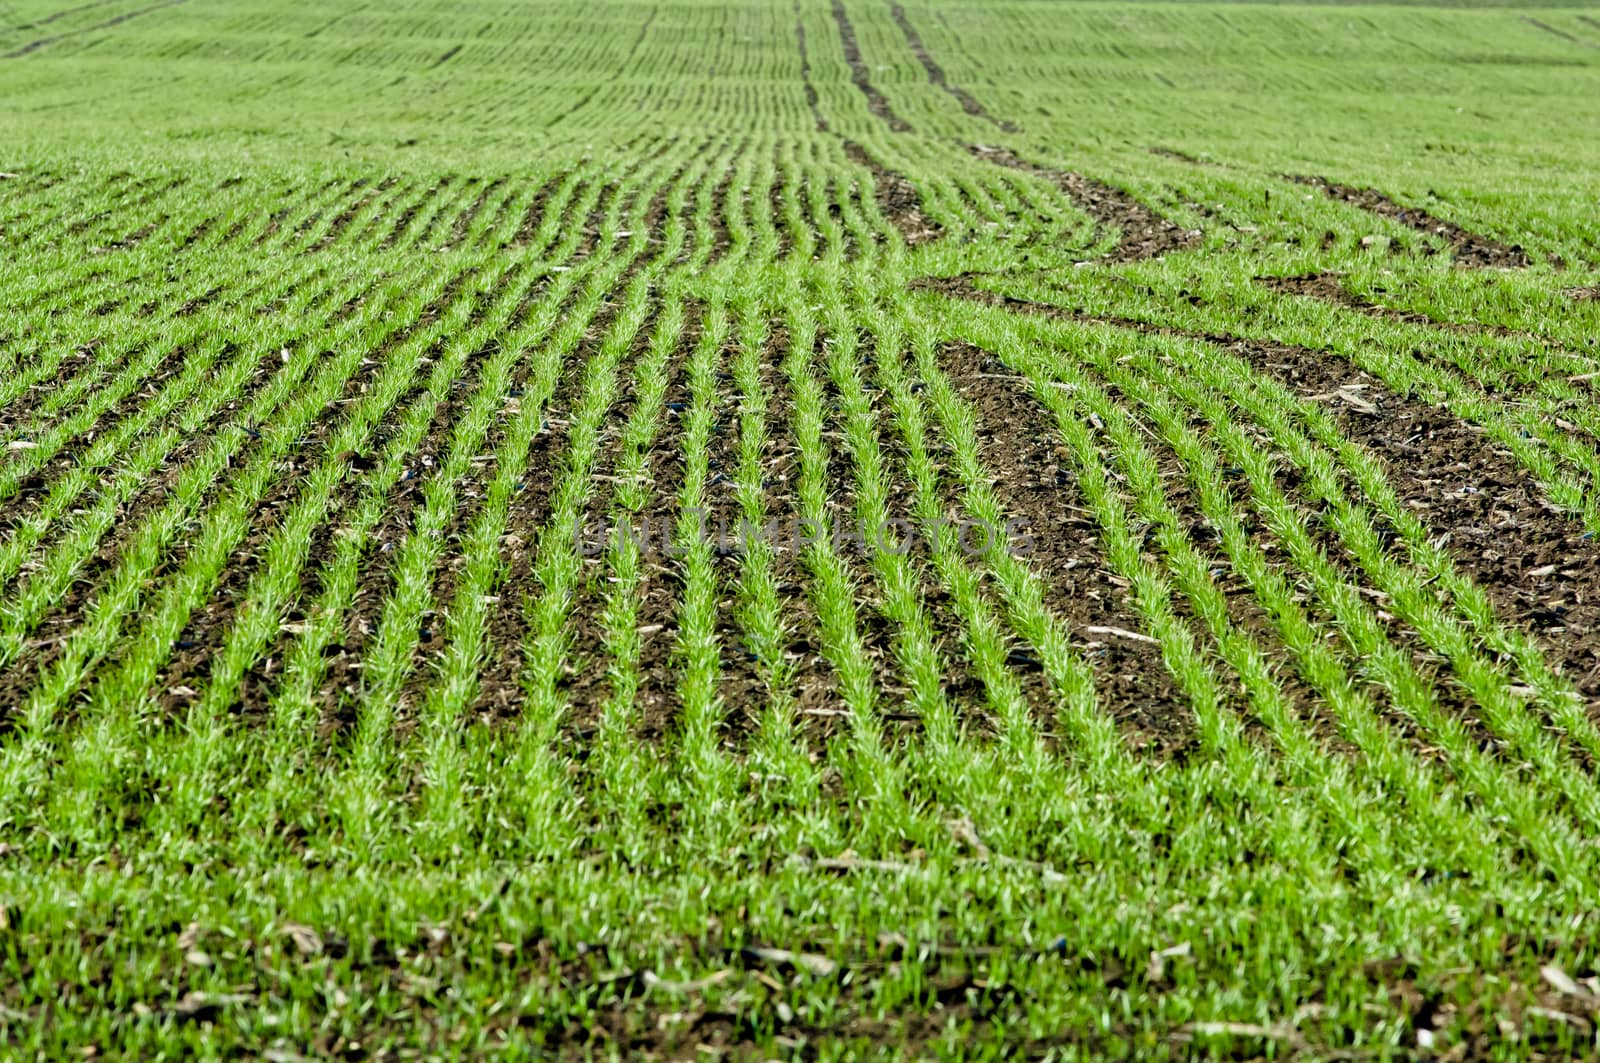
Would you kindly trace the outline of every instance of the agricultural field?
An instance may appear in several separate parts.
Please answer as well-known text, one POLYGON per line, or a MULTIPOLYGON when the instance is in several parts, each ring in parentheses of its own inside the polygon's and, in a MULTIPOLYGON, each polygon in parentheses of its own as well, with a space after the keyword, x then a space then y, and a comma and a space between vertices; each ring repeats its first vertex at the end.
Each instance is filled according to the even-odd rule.
POLYGON ((1569 1058, 1600 1050, 1600 16, 1593 7, 962 0, 436 0, 328 5, 301 0, 13 0, 0 5, 0 1035, 6 1058, 882 1057, 1569 1058))

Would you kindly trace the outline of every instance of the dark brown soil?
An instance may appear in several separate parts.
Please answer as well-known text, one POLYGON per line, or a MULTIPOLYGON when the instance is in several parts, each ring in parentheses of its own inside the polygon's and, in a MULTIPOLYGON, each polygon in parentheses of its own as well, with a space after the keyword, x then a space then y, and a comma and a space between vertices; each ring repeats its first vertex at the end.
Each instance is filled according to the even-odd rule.
MULTIPOLYGON (((124 355, 119 354, 113 363, 102 366, 95 364, 95 356, 103 341, 97 337, 63 355, 54 370, 54 381, 37 383, 18 394, 9 404, 0 407, 0 432, 19 433, 18 438, 31 441, 31 436, 55 421, 59 421, 66 411, 58 410, 47 415, 43 414, 43 406, 61 387, 82 374, 93 374, 100 379, 120 372, 124 364, 124 355)), ((19 450, 6 455, 0 462, 22 461, 28 452, 19 450)))
POLYGON ((709 474, 705 500, 707 530, 716 546, 715 568, 720 596, 717 630, 721 651, 719 690, 723 699, 723 736, 733 747, 743 749, 759 725, 766 698, 763 664, 746 642, 736 608, 742 555, 740 526, 741 514, 736 491, 739 467, 741 395, 728 367, 737 350, 731 346, 724 351, 723 371, 718 374, 719 393, 708 462, 709 474))
MULTIPOLYGON (((1030 564, 1046 584, 1046 604, 1068 629, 1075 645, 1095 667, 1097 696, 1101 709, 1115 719, 1132 747, 1166 758, 1181 759, 1197 745, 1192 708, 1166 667, 1158 645, 1126 636, 1087 632, 1093 626, 1144 634, 1127 582, 1109 569, 1100 546, 1098 525, 1081 494, 1053 417, 1006 365, 987 352, 968 344, 950 343, 942 349, 942 367, 975 410, 986 468, 993 474, 996 492, 1008 511, 1026 523, 1034 541, 1030 564)), ((1036 671, 1041 665, 1030 659, 1025 666, 1036 671)))
POLYGON ((842 0, 833 0, 832 13, 839 30, 845 59, 851 70, 853 83, 866 98, 869 111, 884 122, 895 132, 911 132, 913 127, 894 112, 886 96, 874 87, 871 80, 869 69, 862 56, 854 29, 842 0))
POLYGON ((768 208, 777 241, 774 257, 780 260, 787 258, 793 251, 793 235, 786 221, 784 210, 784 198, 785 176, 781 161, 774 157, 772 171, 772 180, 768 193, 768 208))
MULTIPOLYGON (((335 245, 356 216, 370 204, 382 191, 381 187, 363 195, 359 195, 335 216, 324 233, 310 250, 321 251, 335 245)), ((367 182, 359 180, 352 185, 352 192, 359 192, 367 186, 367 182)))
POLYGON ((1422 233, 1439 237, 1449 246, 1456 264, 1472 268, 1522 268, 1531 265, 1531 258, 1520 245, 1508 245, 1469 232, 1458 225, 1432 215, 1418 208, 1405 207, 1374 189, 1363 189, 1328 181, 1321 177, 1289 175, 1291 181, 1322 189, 1327 196, 1396 222, 1422 233))
POLYGON ((1500 618, 1534 635, 1551 666, 1571 679, 1590 703, 1600 700, 1600 643, 1591 637, 1600 621, 1600 544, 1577 523, 1542 497, 1530 476, 1509 453, 1495 448, 1480 429, 1447 410, 1386 392, 1380 382, 1327 355, 1297 347, 1253 344, 1235 347, 1253 363, 1307 395, 1324 395, 1358 379, 1372 389, 1363 394, 1380 409, 1376 417, 1340 403, 1332 410, 1344 434, 1382 459, 1391 484, 1404 505, 1444 539, 1460 570, 1486 592, 1500 618))
POLYGON ((1197 246, 1201 235, 1198 231, 1186 230, 1155 212, 1124 191, 1079 174, 1048 168, 1024 159, 1005 148, 974 145, 970 150, 977 157, 1050 179, 1081 209, 1091 216, 1099 226, 1120 231, 1118 246, 1104 258, 1110 262, 1131 262, 1155 257, 1197 246))
MULTIPOLYGON (((162 356, 138 379, 125 384, 126 393, 112 401, 78 432, 63 441, 57 455, 61 458, 72 458, 92 445, 92 440, 125 419, 137 417, 141 408, 149 404, 169 382, 182 374, 185 361, 195 353, 186 345, 178 344, 162 356)), ((59 424, 82 411, 84 407, 105 398, 104 390, 113 384, 108 379, 101 388, 87 390, 77 404, 64 406, 52 412, 46 420, 33 427, 45 430, 52 423, 59 424)), ((44 451, 20 451, 17 456, 22 459, 44 451)), ((218 360, 226 360, 226 351, 218 360)))
MULTIPOLYGON (((709 214, 711 255, 710 259, 713 263, 723 257, 731 247, 732 236, 727 222, 734 209, 730 196, 735 168, 730 164, 719 176, 711 198, 712 207, 709 214)), ((664 216, 666 191, 672 182, 668 182, 656 195, 660 205, 651 211, 658 216, 664 216)))
POLYGON ((873 180, 873 192, 881 212, 900 232, 908 245, 915 246, 940 238, 944 231, 923 214, 921 197, 913 183, 903 175, 880 165, 860 144, 844 139, 843 146, 846 154, 852 162, 871 171, 873 180))
POLYGON ((931 55, 901 4, 891 1, 890 6, 891 14, 906 40, 908 45, 927 73, 929 82, 954 97, 968 114, 986 121, 1008 133, 1021 132, 1013 122, 995 118, 977 99, 964 89, 951 83, 943 69, 931 55))
POLYGON ((447 176, 421 192, 420 197, 402 209, 401 213, 379 246, 383 250, 392 250, 400 244, 415 220, 431 200, 447 188, 450 182, 447 176))
POLYGON ((1574 301, 1600 301, 1600 284, 1595 286, 1583 287, 1571 289, 1564 293, 1574 301))
MULTIPOLYGON (((1368 384, 1362 395, 1381 411, 1376 417, 1341 402, 1334 411, 1346 436, 1379 456, 1400 499, 1448 543, 1461 571, 1484 590, 1500 618, 1532 635, 1554 669, 1570 678, 1592 706, 1600 697, 1600 645, 1587 637, 1600 617, 1600 546, 1575 522, 1543 499, 1511 456, 1487 446, 1482 431, 1446 410, 1387 392, 1382 383, 1326 352, 1223 335, 1184 332, 1121 319, 1102 319, 971 289, 970 280, 951 278, 922 286, 1069 320, 1107 324, 1149 333, 1180 335, 1226 347, 1302 394, 1325 396, 1352 382, 1368 384)), ((1409 646, 1423 674, 1436 677, 1435 687, 1445 705, 1471 727, 1480 728, 1471 702, 1412 631, 1389 624, 1397 645, 1409 646)), ((1332 557, 1345 554, 1324 528, 1319 538, 1332 557)))
MULTIPOLYGON (((943 670, 941 689, 954 718, 966 737, 992 736, 1000 732, 985 685, 976 672, 962 634, 967 627, 958 614, 952 594, 941 577, 932 550, 932 529, 919 529, 914 518, 918 511, 917 488, 908 466, 909 446, 899 434, 883 444, 884 468, 889 494, 887 509, 891 519, 907 520, 909 533, 901 545, 921 571, 920 598, 943 670)), ((1045 707, 1050 704, 1049 686, 1035 657, 1020 647, 1012 654, 1012 677, 1018 680, 1024 696, 1040 718, 1040 730, 1048 736, 1055 723, 1045 707)), ((938 461, 948 455, 948 448, 932 429, 923 438, 929 458, 938 461)), ((976 552, 983 548, 987 534, 974 531, 967 544, 976 552)), ((920 729, 923 721, 907 719, 901 727, 904 734, 920 729)), ((888 411, 886 399, 873 405, 888 411)), ((980 578, 993 578, 985 568, 980 578)), ((920 390, 920 384, 912 383, 913 394, 920 390)))
POLYGON ((681 563, 668 555, 667 546, 674 538, 687 459, 683 449, 684 420, 691 402, 683 369, 693 348, 700 342, 700 304, 691 302, 672 368, 660 421, 645 464, 652 487, 650 498, 627 530, 640 538, 640 579, 635 592, 639 602, 636 617, 640 639, 636 701, 636 733, 643 742, 658 746, 665 743, 679 711, 674 654, 679 637, 678 590, 681 584, 681 563))

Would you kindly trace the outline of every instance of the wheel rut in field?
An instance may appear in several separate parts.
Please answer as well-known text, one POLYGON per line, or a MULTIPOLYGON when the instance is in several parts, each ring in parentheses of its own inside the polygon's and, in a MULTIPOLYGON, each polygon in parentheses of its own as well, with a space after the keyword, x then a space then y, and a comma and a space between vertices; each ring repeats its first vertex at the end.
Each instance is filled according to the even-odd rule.
MULTIPOLYGON (((1282 294, 1310 297, 1341 308, 1356 311, 1369 316, 1404 324, 1416 325, 1460 336, 1487 336, 1525 341, 1587 358, 1595 358, 1595 352, 1577 350, 1558 340, 1535 333, 1502 326, 1469 322, 1439 321, 1424 313, 1381 305, 1347 290, 1342 283, 1338 273, 1325 272, 1282 277, 1256 277, 1256 283, 1269 290, 1282 294)), ((1537 381, 1525 380, 1522 384, 1533 385, 1537 381)))
POLYGON ((1568 42, 1589 48, 1600 48, 1600 44, 1585 40, 1531 16, 1522 16, 1521 21, 1543 32, 1568 42))
POLYGON ((163 0, 163 2, 133 11, 121 14, 93 25, 30 41, 13 51, 0 55, 0 59, 15 59, 24 57, 57 42, 90 33, 114 28, 140 16, 184 3, 187 0, 163 0))
POLYGON ((871 172, 873 193, 880 212, 901 234, 907 245, 916 246, 938 239, 944 235, 943 229, 924 215, 921 196, 915 186, 907 177, 880 164, 862 145, 844 138, 842 142, 846 156, 854 163, 871 172))
POLYGON ((804 95, 813 118, 816 131, 825 134, 831 132, 830 126, 820 109, 820 97, 811 75, 811 67, 804 24, 799 0, 795 0, 794 9, 796 20, 796 36, 804 95))
POLYGON ((1282 382, 1300 397, 1328 403, 1346 438, 1378 457, 1400 501, 1437 535, 1444 535, 1456 567, 1486 594, 1500 619, 1532 636, 1553 669, 1571 680, 1596 714, 1600 716, 1600 640, 1592 635, 1600 622, 1600 547, 1578 522, 1543 498, 1528 474, 1511 456, 1485 444, 1484 431, 1447 409, 1396 395, 1375 379, 1356 393, 1361 402, 1340 401, 1352 382, 1363 384, 1360 370, 1343 359, 1301 346, 1157 326, 1128 319, 1088 315, 1048 304, 1012 298, 972 287, 971 278, 952 278, 937 286, 943 293, 1018 312, 1034 313, 1080 324, 1106 325, 1149 334, 1178 336, 1231 350, 1264 374, 1282 382))
POLYGON ((912 126, 894 111, 887 97, 873 85, 868 66, 862 55, 854 27, 850 20, 842 0, 832 0, 832 14, 839 31, 844 57, 851 71, 852 81, 865 98, 870 112, 885 123, 893 132, 904 133, 912 132, 912 126))
MULTIPOLYGON (((953 341, 941 349, 942 370, 974 410, 984 462, 1003 507, 1023 522, 1033 542, 1028 561, 1045 587, 1045 606, 1068 627, 1074 646, 1095 668, 1097 703, 1117 723, 1130 747, 1164 759, 1183 760, 1198 744, 1192 707, 1164 662, 1159 644, 1147 640, 1127 582, 1110 568, 1100 542, 1100 527, 1079 487, 1053 416, 1004 362, 980 347, 953 341)), ((1030 657, 1027 661, 1012 660, 1031 671, 1042 666, 1030 657)))
POLYGON ((1196 247, 1202 234, 1185 229, 1154 211, 1124 191, 1079 174, 1043 166, 1022 158, 1008 148, 974 145, 969 149, 976 157, 1051 180, 1076 205, 1092 218, 1099 227, 1120 232, 1118 244, 1103 260, 1112 263, 1134 262, 1196 247))
POLYGON ((896 2, 890 2, 891 15, 906 40, 908 45, 928 75, 929 82, 956 99, 966 113, 983 120, 1008 133, 1017 133, 1021 130, 1012 122, 996 118, 969 92, 950 81, 940 64, 932 57, 915 26, 910 20, 901 4, 896 2))
POLYGON ((1532 259, 1520 245, 1510 245, 1472 233, 1455 223, 1437 217, 1419 208, 1407 207, 1376 190, 1337 183, 1318 176, 1288 175, 1287 180, 1322 190, 1327 197, 1400 224, 1423 234, 1438 237, 1448 245, 1456 264, 1471 268, 1523 268, 1532 264, 1532 259))

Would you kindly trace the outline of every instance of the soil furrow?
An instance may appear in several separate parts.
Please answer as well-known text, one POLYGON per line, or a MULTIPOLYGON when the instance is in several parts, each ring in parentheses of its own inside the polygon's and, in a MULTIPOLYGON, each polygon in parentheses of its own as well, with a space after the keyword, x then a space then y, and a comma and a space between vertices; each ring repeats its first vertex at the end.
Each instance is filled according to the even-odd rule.
POLYGON ((640 549, 637 622, 639 635, 638 686, 635 697, 636 736, 652 747, 662 747, 674 730, 679 713, 675 651, 679 636, 678 610, 682 571, 676 535, 680 495, 688 461, 682 445, 691 399, 686 371, 690 355, 701 340, 702 305, 693 299, 686 306, 685 324, 673 357, 660 426, 645 464, 653 488, 649 502, 622 533, 635 535, 640 549))
POLYGON ((880 164, 859 143, 846 139, 842 143, 846 155, 853 163, 868 170, 872 176, 873 195, 883 216, 898 229, 908 246, 916 246, 939 238, 944 235, 942 228, 924 216, 921 197, 914 184, 906 177, 880 164))
POLYGON ((1049 179, 1076 205, 1093 219, 1099 227, 1120 231, 1117 247, 1103 259, 1113 263, 1138 261, 1192 248, 1198 245, 1201 234, 1195 230, 1188 230, 1165 218, 1124 191, 1083 175, 1042 166, 1024 159, 1005 148, 975 145, 970 149, 977 157, 1049 179))
POLYGON ((886 96, 873 85, 868 67, 862 56, 856 34, 842 0, 832 0, 832 13, 839 30, 844 56, 851 71, 853 83, 866 99, 869 111, 887 124, 892 131, 900 133, 912 132, 911 125, 895 113, 886 96))
MULTIPOLYGON (((560 729, 576 761, 587 759, 606 699, 609 663, 606 656, 603 609, 606 589, 604 552, 580 550, 584 573, 577 584, 567 623, 573 635, 569 650, 571 669, 562 689, 569 706, 560 729)), ((632 388, 623 382, 618 391, 618 400, 608 413, 598 441, 599 448, 591 467, 591 479, 595 484, 579 514, 577 527, 568 530, 578 544, 598 546, 607 539, 598 531, 608 527, 618 467, 623 447, 623 432, 636 402, 632 388)), ((573 356, 577 365, 585 365, 597 357, 616 320, 617 305, 608 305, 586 331, 585 338, 573 356)), ((653 309, 630 342, 629 350, 617 367, 620 382, 629 380, 637 361, 646 355, 657 317, 653 309)))
MULTIPOLYGON (((977 420, 985 467, 991 473, 997 497, 1019 523, 1031 565, 1045 586, 1045 605, 1070 631, 1075 646, 1095 668, 1097 703, 1117 722, 1130 746, 1160 759, 1183 760, 1199 746, 1191 705, 1166 667, 1159 646, 1136 636, 1144 634, 1128 582, 1111 569, 1101 547, 1097 522, 1076 481, 1052 415, 997 357, 968 343, 946 343, 941 351, 941 366, 971 407, 977 420)), ((1033 705, 1050 704, 1049 697, 1037 687, 1042 675, 1030 682, 1033 705)), ((1032 658, 1018 662, 1024 674, 1042 672, 1042 665, 1032 658)), ((1046 733, 1055 729, 1054 719, 1044 720, 1046 733)))
POLYGON ((930 54, 919 34, 900 3, 890 2, 891 15, 904 36, 911 50, 926 71, 930 83, 941 89, 956 99, 967 114, 977 117, 1009 133, 1021 132, 1013 122, 996 118, 972 94, 961 87, 950 82, 944 70, 930 54))
POLYGON ((1287 175, 1288 180, 1320 189, 1331 199, 1344 202, 1372 214, 1397 222, 1418 232, 1440 238, 1448 245, 1456 264, 1471 268, 1522 268, 1531 265, 1532 259, 1520 245, 1509 245, 1470 232, 1455 223, 1437 217, 1419 208, 1406 207, 1374 189, 1341 184, 1316 176, 1287 175))

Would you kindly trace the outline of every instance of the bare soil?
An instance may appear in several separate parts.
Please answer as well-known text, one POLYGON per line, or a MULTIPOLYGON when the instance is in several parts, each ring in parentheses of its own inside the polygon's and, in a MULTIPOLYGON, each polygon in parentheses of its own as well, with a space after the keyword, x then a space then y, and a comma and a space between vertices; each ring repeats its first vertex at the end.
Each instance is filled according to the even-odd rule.
POLYGON ((1437 217, 1419 208, 1404 206, 1374 189, 1340 184, 1321 177, 1289 175, 1289 180, 1322 189, 1329 198, 1350 204, 1368 212, 1400 223, 1421 233, 1440 237, 1450 249, 1456 264, 1471 268, 1523 268, 1531 265, 1532 259, 1520 245, 1507 245, 1496 240, 1471 233, 1457 224, 1437 217))
POLYGON ((893 131, 899 133, 912 132, 911 125, 895 113, 886 96, 872 85, 869 69, 862 56, 855 31, 842 0, 833 0, 832 13, 839 30, 845 59, 850 68, 853 82, 857 88, 866 98, 869 111, 884 122, 893 131))
POLYGON ((932 56, 900 3, 890 3, 891 15, 904 36, 910 49, 924 68, 928 76, 929 82, 954 97, 968 114, 981 119, 1009 133, 1021 132, 1013 122, 996 118, 972 94, 961 87, 950 82, 944 70, 932 56))
POLYGON ((843 140, 844 151, 852 162, 871 171, 873 178, 873 192, 881 212, 900 232, 908 245, 915 246, 940 238, 944 230, 924 215, 920 193, 907 177, 880 164, 865 148, 853 141, 843 140))
MULTIPOLYGON (((1099 706, 1116 720, 1131 746, 1159 757, 1181 760, 1196 747, 1193 711, 1165 664, 1157 643, 1088 628, 1114 629, 1137 636, 1145 634, 1127 582, 1109 568, 1100 544, 1098 525, 1081 492, 1053 417, 1004 363, 990 353, 969 344, 949 343, 942 348, 942 367, 976 412, 986 468, 993 474, 996 494, 1031 530, 1034 551, 1028 561, 1046 585, 1046 604, 1071 632, 1074 644, 1094 666, 1099 706)), ((1032 659, 1012 663, 1037 672, 1042 665, 1032 659)))
POLYGON ((1115 229, 1120 233, 1118 245, 1104 260, 1111 262, 1132 262, 1156 257, 1197 246, 1201 235, 1198 231, 1188 230, 1165 218, 1124 191, 1080 174, 1049 168, 1024 159, 1006 148, 975 145, 969 149, 977 157, 1049 179, 1102 228, 1115 229))

